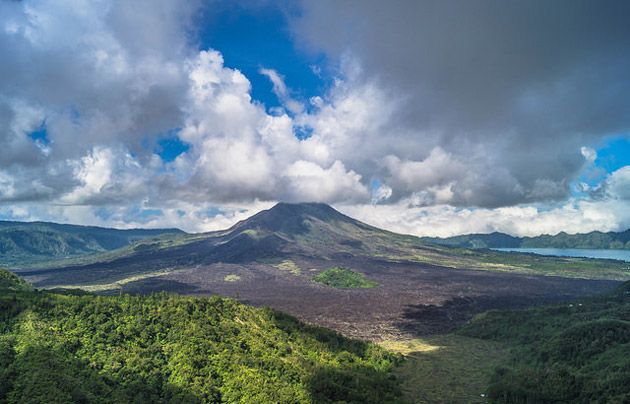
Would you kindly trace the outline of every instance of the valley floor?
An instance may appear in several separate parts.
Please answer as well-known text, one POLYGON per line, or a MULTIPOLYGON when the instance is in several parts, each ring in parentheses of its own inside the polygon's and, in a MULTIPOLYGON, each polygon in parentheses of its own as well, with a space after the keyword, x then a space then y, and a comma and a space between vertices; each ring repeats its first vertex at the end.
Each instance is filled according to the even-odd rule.
POLYGON ((480 339, 454 332, 479 313, 495 309, 515 309, 579 299, 608 292, 616 288, 621 282, 610 280, 596 280, 448 268, 412 262, 395 262, 375 259, 341 258, 334 261, 307 259, 297 256, 245 264, 218 263, 174 270, 165 270, 134 275, 102 283, 86 283, 75 277, 75 283, 53 284, 50 279, 73 281, 73 268, 56 269, 54 277, 47 277, 45 272, 29 273, 37 287, 81 288, 102 294, 145 294, 161 291, 200 296, 215 295, 231 297, 255 306, 267 306, 295 316, 305 322, 333 329, 349 337, 377 342, 388 350, 402 354, 407 358, 395 371, 402 383, 402 389, 408 401, 415 403, 466 403, 487 402, 487 388, 498 367, 510 360, 511 351, 517 344, 488 338, 480 339), (314 282, 312 277, 333 266, 346 267, 377 283, 376 288, 338 289, 314 282))
MULTIPOLYGON (((424 264, 365 259, 336 260, 334 264, 358 271, 379 284, 376 288, 358 289, 336 289, 311 281, 314 275, 333 265, 330 261, 292 257, 263 263, 239 264, 220 263, 177 270, 149 273, 102 284, 52 284, 46 280, 37 282, 37 277, 25 276, 38 287, 78 287, 104 294, 145 293, 164 291, 196 295, 217 295, 237 298, 243 302, 257 306, 266 306, 286 312, 310 323, 332 328, 348 336, 372 341, 405 340, 450 332, 480 312, 497 308, 518 308, 561 301, 605 292, 614 288, 620 282, 607 280, 592 280, 446 268, 424 264)), ((72 268, 57 270, 54 278, 72 280, 72 268)))
POLYGON ((508 358, 508 347, 502 343, 452 334, 445 334, 404 341, 384 341, 379 344, 391 351, 403 354, 406 359, 395 372, 402 381, 402 389, 409 402, 416 403, 487 403, 485 391, 496 367, 508 358))

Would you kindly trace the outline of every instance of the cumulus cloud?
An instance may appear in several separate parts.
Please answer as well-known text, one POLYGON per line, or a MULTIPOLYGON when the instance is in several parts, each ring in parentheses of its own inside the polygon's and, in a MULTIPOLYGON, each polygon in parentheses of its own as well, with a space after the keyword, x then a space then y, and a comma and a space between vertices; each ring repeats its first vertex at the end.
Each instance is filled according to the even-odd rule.
POLYGON ((449 2, 389 3, 370 1, 360 3, 304 2, 300 13, 287 13, 297 45, 326 53, 336 74, 329 89, 307 101, 295 100, 280 71, 262 68, 283 108, 272 113, 251 97, 251 81, 237 69, 225 66, 220 50, 198 50, 193 24, 202 2, 45 0, 0 3, 0 54, 12 56, 0 59, 0 215, 12 218, 53 220, 116 226, 177 226, 193 231, 218 229, 270 205, 275 200, 337 203, 371 223, 414 234, 500 228, 523 234, 562 225, 570 229, 590 229, 598 219, 606 230, 628 221, 619 204, 628 198, 628 173, 623 167, 589 189, 593 200, 574 200, 549 211, 533 205, 567 200, 571 182, 598 158, 594 145, 606 136, 628 130, 630 51, 622 38, 628 37, 627 8, 606 2, 593 14, 589 2, 523 4, 473 1, 454 7, 449 2), (185 152, 167 162, 154 153, 156 143, 168 133, 187 145, 185 152), (304 128, 309 137, 298 140, 294 128, 304 128), (559 33, 557 20, 568 21, 559 33), (596 208, 608 209, 597 217, 596 208))
MULTIPOLYGON (((79 167, 108 150, 123 154, 118 159, 133 154, 140 164, 151 165, 152 153, 142 144, 153 141, 148 136, 176 127, 180 123, 182 97, 186 88, 186 76, 180 61, 189 55, 188 23, 197 7, 194 2, 178 5, 170 1, 132 2, 92 2, 79 0, 45 1, 0 2, 0 53, 7 55, 0 62, 0 166, 16 185, 11 195, 3 193, 0 198, 10 202, 39 200, 46 204, 57 200, 67 194, 64 201, 81 203, 77 194, 86 191, 86 182, 79 167), (46 134, 40 139, 31 139, 28 134, 37 129, 46 134)), ((119 178, 118 173, 112 172, 111 178, 119 178)))
MULTIPOLYGON (((77 0, 63 3, 43 2, 3 2, 0 9, 4 31, 0 32, 0 50, 17 57, 3 60, 0 66, 6 80, 0 80, 0 139, 4 147, 0 151, 3 176, 0 201, 34 201, 95 206, 137 202, 145 198, 152 202, 186 200, 198 202, 244 203, 258 199, 308 200, 312 190, 295 182, 296 174, 288 169, 298 162, 335 177, 326 181, 325 201, 367 198, 360 175, 331 158, 330 147, 323 140, 298 141, 293 131, 295 122, 287 115, 268 115, 262 105, 252 101, 250 81, 238 70, 225 67, 220 52, 213 50, 196 52, 189 37, 191 16, 198 9, 195 1, 180 8, 179 3, 165 0, 147 5, 124 2, 86 2, 77 0), (172 163, 164 162, 154 154, 150 144, 177 127, 177 136, 191 147, 172 163), (31 139, 28 134, 42 127, 45 132, 45 139, 31 139)), ((276 92, 291 113, 306 116, 302 107, 292 99, 279 73, 267 69, 260 71, 272 80, 276 92)))
POLYGON ((4 141, 9 134, 19 137, 45 121, 50 142, 55 142, 50 158, 76 157, 99 143, 117 141, 125 143, 139 152, 138 142, 146 135, 170 129, 178 121, 182 91, 186 83, 179 61, 189 55, 187 24, 196 8, 195 2, 179 5, 171 1, 143 2, 92 2, 79 0, 67 1, 5 2, 0 3, 0 19, 3 29, 0 33, 0 48, 3 55, 12 55, 0 62, 0 73, 4 79, 0 81, 1 106, 11 109, 0 133, 4 141))
POLYGON ((603 184, 604 191, 607 197, 612 199, 624 201, 630 201, 630 166, 625 166, 615 171, 609 175, 603 184))
POLYGON ((348 171, 341 161, 336 161, 328 168, 324 168, 315 163, 301 160, 299 160, 289 166, 284 175, 289 181, 289 191, 295 194, 289 200, 302 201, 310 201, 323 202, 331 200, 365 200, 368 195, 367 189, 361 182, 361 176, 353 171, 348 171))
POLYGON ((429 187, 452 182, 462 178, 465 174, 466 166, 455 159, 451 154, 447 153, 440 147, 435 147, 424 160, 418 161, 403 161, 396 156, 392 155, 386 156, 383 161, 384 165, 389 173, 391 179, 390 182, 398 184, 398 186, 407 192, 412 192, 429 188, 429 187))
POLYGON ((383 201, 387 201, 391 197, 393 192, 392 188, 385 184, 378 182, 374 182, 371 194, 371 203, 376 204, 383 201))
MULTIPOLYGON (((482 206, 500 206, 537 201, 561 200, 569 195, 569 181, 578 175, 585 159, 595 159, 591 146, 606 136, 627 133, 629 127, 630 85, 626 72, 630 69, 630 24, 630 5, 615 1, 539 1, 517 2, 475 0, 463 2, 425 1, 391 3, 376 0, 340 2, 325 1, 302 1, 303 11, 292 18, 292 29, 299 43, 316 52, 324 52, 333 60, 353 59, 361 67, 356 81, 371 84, 397 102, 397 107, 377 135, 363 134, 363 143, 402 144, 404 150, 384 151, 400 159, 407 175, 399 184, 404 188, 413 188, 414 182, 430 187, 440 185, 439 180, 429 185, 419 174, 410 177, 411 167, 427 158, 429 152, 437 147, 461 162, 480 179, 493 170, 500 171, 495 183, 476 187, 469 180, 466 186, 471 194, 453 203, 463 205, 475 201, 482 206), (487 194, 487 190, 504 186, 505 182, 514 182, 509 191, 487 194), (479 157, 490 164, 476 164, 479 157)), ((429 169, 424 176, 431 182, 429 169)), ((463 187, 456 180, 454 189, 463 187)), ((417 187, 406 192, 423 191, 417 187)), ((393 186, 395 195, 401 188, 393 186)))
POLYGON ((134 201, 147 195, 147 184, 151 174, 137 162, 130 154, 102 147, 96 147, 81 159, 69 162, 73 169, 73 175, 78 185, 58 199, 61 204, 76 205, 100 205, 108 203, 116 203, 123 204, 127 201, 134 201))
POLYGON ((326 148, 317 137, 302 142, 297 139, 293 131, 293 121, 285 114, 278 116, 267 114, 262 105, 252 102, 250 94, 250 82, 239 71, 224 67, 221 55, 216 51, 203 51, 190 64, 190 106, 187 110, 186 123, 180 134, 181 138, 192 145, 192 149, 178 163, 186 166, 191 175, 180 188, 187 190, 206 190, 205 198, 223 202, 238 200, 244 201, 256 199, 297 201, 314 200, 328 202, 367 199, 367 192, 359 174, 346 168, 341 161, 328 162, 327 158, 317 159, 317 150, 326 148))
POLYGON ((472 209, 455 207, 447 205, 417 206, 412 199, 388 205, 340 205, 339 209, 344 213, 375 226, 399 233, 423 236, 447 237, 461 234, 501 232, 519 236, 533 236, 543 234, 556 234, 563 231, 570 233, 582 233, 596 230, 603 231, 621 231, 630 227, 630 212, 627 208, 627 201, 615 200, 592 201, 571 199, 565 203, 553 208, 525 205, 489 209, 485 208, 472 209))
POLYGON ((291 97, 290 92, 286 85, 282 76, 276 71, 272 69, 260 68, 259 73, 269 78, 272 83, 274 93, 287 109, 294 114, 301 114, 304 110, 304 105, 291 97))
POLYGON ((597 153, 594 149, 590 147, 583 146, 579 149, 586 162, 591 164, 594 163, 597 158, 597 153))

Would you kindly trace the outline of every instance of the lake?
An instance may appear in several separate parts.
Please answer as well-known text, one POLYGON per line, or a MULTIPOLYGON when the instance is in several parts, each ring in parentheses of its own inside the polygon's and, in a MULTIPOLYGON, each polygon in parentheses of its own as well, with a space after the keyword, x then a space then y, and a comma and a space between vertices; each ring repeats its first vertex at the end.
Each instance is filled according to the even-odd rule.
POLYGON ((620 260, 630 262, 630 250, 595 249, 569 249, 547 248, 493 248, 492 250, 508 252, 533 253, 533 254, 555 256, 580 257, 620 260))

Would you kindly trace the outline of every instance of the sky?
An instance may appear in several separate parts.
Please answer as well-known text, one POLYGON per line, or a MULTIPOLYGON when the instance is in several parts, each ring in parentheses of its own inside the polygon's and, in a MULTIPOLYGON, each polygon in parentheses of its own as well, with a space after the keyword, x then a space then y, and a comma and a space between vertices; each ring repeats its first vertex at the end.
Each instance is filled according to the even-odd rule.
POLYGON ((593 0, 527 1, 484 0, 456 1, 314 1, 38 0, 2 1, 0 12, 0 220, 38 220, 117 227, 177 227, 190 232, 222 229, 278 202, 327 202, 344 213, 379 227, 408 234, 438 236, 497 231, 525 235, 625 230, 630 227, 630 74, 630 2, 593 0))

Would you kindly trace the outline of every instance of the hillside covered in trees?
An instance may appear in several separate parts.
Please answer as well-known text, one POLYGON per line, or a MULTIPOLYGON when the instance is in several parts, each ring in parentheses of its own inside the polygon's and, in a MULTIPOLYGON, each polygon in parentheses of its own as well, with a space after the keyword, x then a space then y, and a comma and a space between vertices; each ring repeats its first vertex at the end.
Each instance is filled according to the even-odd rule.
POLYGON ((0 270, 0 401, 9 403, 122 402, 248 402, 400 402, 399 386, 390 371, 400 358, 375 345, 345 338, 331 331, 306 325, 291 317, 269 309, 258 309, 224 298, 182 297, 163 293, 146 296, 96 296, 82 293, 70 294, 35 291, 12 274, 0 270))
POLYGON ((423 241, 441 245, 465 248, 560 248, 605 249, 630 249, 630 229, 622 232, 603 232, 595 231, 583 234, 570 234, 563 232, 553 235, 542 235, 534 237, 517 237, 502 233, 496 232, 488 234, 473 234, 456 236, 445 238, 422 237, 423 241))
POLYGON ((53 259, 72 257, 113 250, 127 246, 139 240, 167 235, 184 235, 183 231, 176 229, 128 229, 124 230, 108 228, 62 224, 43 222, 26 222, 0 221, 0 266, 20 266, 53 259))
POLYGON ((524 310, 492 311, 480 315, 459 331, 460 335, 501 342, 512 348, 509 360, 496 368, 488 389, 488 395, 491 402, 506 403, 626 403, 630 395, 630 287, 630 282, 625 282, 612 293, 593 298, 579 300, 561 305, 549 306, 524 310))

